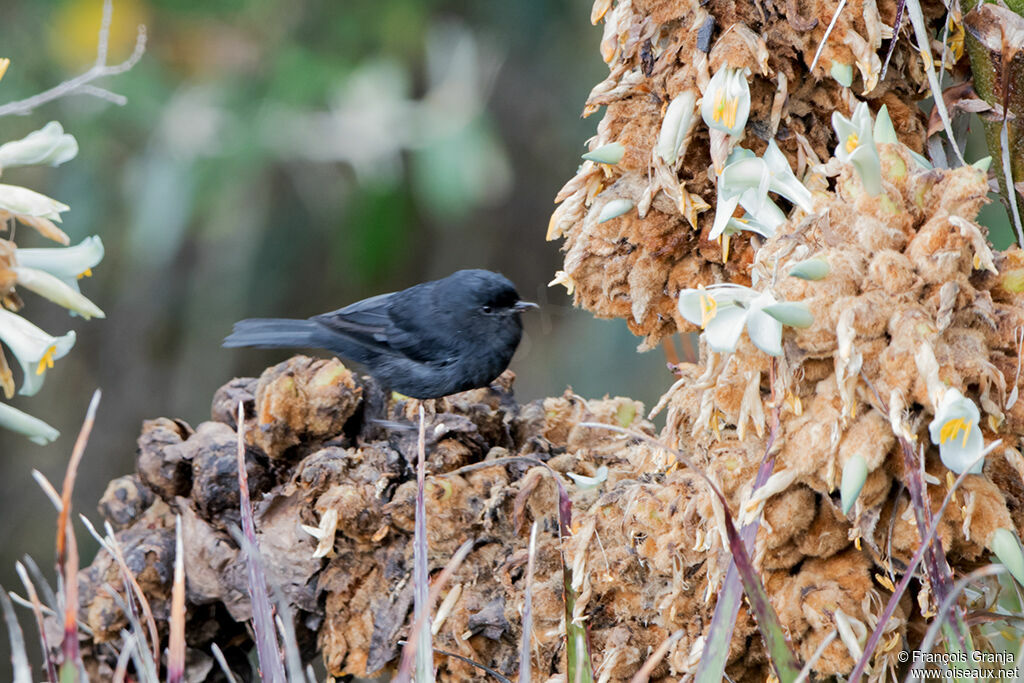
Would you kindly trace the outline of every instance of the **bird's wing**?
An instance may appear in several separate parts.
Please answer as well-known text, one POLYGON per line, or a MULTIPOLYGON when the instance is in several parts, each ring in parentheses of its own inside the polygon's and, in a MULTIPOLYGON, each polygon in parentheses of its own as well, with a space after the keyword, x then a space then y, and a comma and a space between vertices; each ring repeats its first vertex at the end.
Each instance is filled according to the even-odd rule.
MULTIPOLYGON (((332 331, 377 353, 400 355, 419 362, 430 362, 434 360, 417 341, 395 310, 395 292, 376 296, 357 302, 338 310, 312 317, 318 322, 332 331)), ((408 291, 396 293, 407 296, 408 291)))
POLYGON ((376 346, 387 343, 387 331, 391 323, 388 313, 394 293, 387 293, 362 300, 340 309, 311 318, 332 330, 366 343, 376 346))

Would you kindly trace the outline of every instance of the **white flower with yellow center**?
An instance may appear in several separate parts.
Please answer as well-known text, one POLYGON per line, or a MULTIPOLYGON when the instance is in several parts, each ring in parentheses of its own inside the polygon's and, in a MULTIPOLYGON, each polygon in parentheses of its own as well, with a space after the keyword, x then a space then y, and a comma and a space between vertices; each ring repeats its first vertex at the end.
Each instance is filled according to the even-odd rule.
POLYGON ((703 96, 701 107, 701 114, 706 126, 725 132, 734 137, 739 137, 748 119, 750 108, 750 92, 747 77, 750 69, 745 68, 739 69, 723 66, 712 77, 703 96))
POLYGON ((813 321, 813 317, 804 302, 778 302, 770 292, 759 292, 740 285, 726 283, 684 290, 680 293, 678 306, 681 315, 689 321, 702 327, 709 347, 716 352, 734 352, 741 333, 745 329, 755 346, 769 355, 782 356, 781 336, 783 323, 795 327, 808 327, 813 321))
POLYGON ((46 423, 5 403, 0 402, 0 427, 25 435, 31 441, 40 445, 45 445, 55 440, 59 435, 58 431, 46 423))
POLYGON ((13 353, 21 366, 23 373, 23 384, 18 394, 30 396, 38 392, 43 383, 46 370, 53 367, 54 361, 66 355, 74 345, 76 338, 73 330, 60 337, 52 336, 20 316, 0 308, 0 339, 13 353))
POLYGON ((860 102, 849 119, 834 111, 832 117, 832 123, 838 137, 838 144, 835 150, 835 156, 844 163, 851 163, 856 169, 865 189, 870 195, 875 196, 881 193, 881 164, 877 148, 874 140, 872 116, 866 102, 860 102))
POLYGON ((978 460, 984 449, 984 440, 978 427, 980 418, 979 410, 975 403, 966 397, 957 389, 949 388, 944 392, 934 418, 929 425, 930 440, 939 447, 941 460, 951 470, 959 474, 969 470, 973 474, 982 473, 982 461, 978 460))

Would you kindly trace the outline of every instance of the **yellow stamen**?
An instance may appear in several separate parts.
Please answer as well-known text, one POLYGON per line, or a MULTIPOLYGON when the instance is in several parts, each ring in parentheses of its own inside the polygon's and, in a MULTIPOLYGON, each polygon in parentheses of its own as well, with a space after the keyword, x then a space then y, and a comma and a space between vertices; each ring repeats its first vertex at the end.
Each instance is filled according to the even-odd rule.
POLYGON ((964 431, 963 446, 966 447, 968 438, 974 422, 967 422, 964 418, 960 417, 946 421, 940 431, 940 445, 944 444, 958 436, 961 431, 964 431))
POLYGON ((93 274, 91 268, 88 268, 85 270, 76 277, 79 279, 81 279, 85 277, 91 277, 93 274))
POLYGON ((726 99, 724 89, 719 89, 715 95, 712 113, 712 117, 715 122, 721 122, 726 106, 726 99))
POLYGON ((0 79, 2 79, 6 72, 10 64, 10 58, 0 58, 0 79))
POLYGON ((728 262, 729 249, 730 243, 730 235, 724 232, 720 237, 720 241, 722 248, 723 260, 723 264, 728 262))
POLYGON ((42 356, 37 366, 36 375, 42 375, 47 368, 54 368, 54 357, 56 350, 56 346, 52 345, 42 356))
POLYGON ((859 137, 857 133, 851 133, 847 138, 845 147, 848 153, 852 153, 856 149, 859 144, 859 137))
POLYGON ((739 97, 731 97, 728 101, 724 118, 724 125, 731 129, 735 126, 737 111, 738 111, 739 97))
POLYGON ((700 292, 700 302, 702 315, 701 328, 705 328, 715 316, 717 312, 717 303, 714 298, 705 292, 703 285, 699 285, 698 288, 700 292))

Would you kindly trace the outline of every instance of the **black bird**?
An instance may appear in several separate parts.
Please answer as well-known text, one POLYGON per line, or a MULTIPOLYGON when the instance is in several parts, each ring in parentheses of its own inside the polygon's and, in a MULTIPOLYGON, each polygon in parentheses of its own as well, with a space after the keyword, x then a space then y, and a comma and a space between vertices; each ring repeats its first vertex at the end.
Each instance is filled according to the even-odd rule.
POLYGON ((306 319, 247 319, 238 322, 223 343, 224 347, 296 347, 325 349, 361 367, 387 388, 417 399, 435 398, 489 385, 508 365, 522 337, 521 311, 538 306, 521 300, 512 283, 500 274, 480 269, 459 271, 443 279, 419 284, 402 291, 374 296, 340 309, 306 319))

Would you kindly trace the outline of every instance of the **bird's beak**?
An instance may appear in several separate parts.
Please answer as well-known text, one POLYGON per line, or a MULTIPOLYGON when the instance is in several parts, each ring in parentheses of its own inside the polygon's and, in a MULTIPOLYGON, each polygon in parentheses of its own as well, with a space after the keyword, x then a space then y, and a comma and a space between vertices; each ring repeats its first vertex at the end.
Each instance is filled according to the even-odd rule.
POLYGON ((539 308, 538 304, 531 302, 523 301, 519 301, 513 305, 512 310, 517 313, 522 312, 528 309, 535 308, 539 308))

